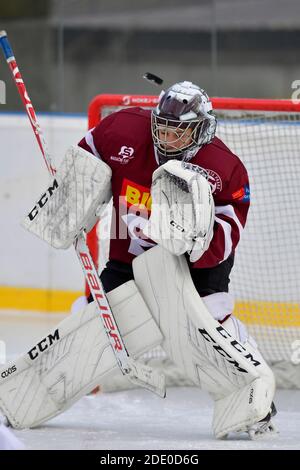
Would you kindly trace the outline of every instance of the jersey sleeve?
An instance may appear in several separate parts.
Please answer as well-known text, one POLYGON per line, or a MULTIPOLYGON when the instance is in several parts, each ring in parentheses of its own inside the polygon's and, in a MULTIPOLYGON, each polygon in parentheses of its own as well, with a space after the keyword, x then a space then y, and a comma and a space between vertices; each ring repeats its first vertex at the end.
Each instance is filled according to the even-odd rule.
POLYGON ((248 177, 246 168, 240 163, 234 170, 231 176, 230 181, 226 188, 215 198, 215 213, 214 234, 208 249, 198 261, 192 264, 192 268, 208 268, 213 267, 224 261, 235 251, 246 223, 250 202, 250 190, 248 177))
POLYGON ((114 120, 114 114, 108 116, 102 120, 100 122, 97 126, 90 130, 86 133, 85 137, 83 137, 77 145, 81 147, 99 158, 109 165, 109 160, 105 157, 106 153, 105 151, 106 139, 106 135, 110 127, 114 120))

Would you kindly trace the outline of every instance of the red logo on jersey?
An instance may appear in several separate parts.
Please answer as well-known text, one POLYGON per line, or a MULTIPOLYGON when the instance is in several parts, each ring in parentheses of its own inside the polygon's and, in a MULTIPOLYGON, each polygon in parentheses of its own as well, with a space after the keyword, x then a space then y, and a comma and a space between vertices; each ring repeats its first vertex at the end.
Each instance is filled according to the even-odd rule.
POLYGON ((245 202, 249 202, 250 200, 250 189, 248 185, 245 185, 245 186, 236 191, 237 192, 232 193, 232 197, 233 199, 245 202))
POLYGON ((128 208, 133 205, 142 206, 151 212, 151 206, 152 200, 150 192, 150 189, 132 181, 124 178, 122 185, 121 192, 121 197, 125 199, 128 208))

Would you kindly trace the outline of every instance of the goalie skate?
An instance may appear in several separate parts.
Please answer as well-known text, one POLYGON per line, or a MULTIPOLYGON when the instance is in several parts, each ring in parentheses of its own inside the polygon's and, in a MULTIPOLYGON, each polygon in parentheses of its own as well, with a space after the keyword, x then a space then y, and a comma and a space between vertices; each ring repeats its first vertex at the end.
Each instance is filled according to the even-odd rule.
POLYGON ((275 416, 277 412, 274 402, 272 402, 270 411, 265 418, 250 427, 247 431, 251 440, 256 440, 262 438, 268 437, 272 437, 278 434, 279 434, 279 432, 274 425, 271 420, 271 418, 275 416))

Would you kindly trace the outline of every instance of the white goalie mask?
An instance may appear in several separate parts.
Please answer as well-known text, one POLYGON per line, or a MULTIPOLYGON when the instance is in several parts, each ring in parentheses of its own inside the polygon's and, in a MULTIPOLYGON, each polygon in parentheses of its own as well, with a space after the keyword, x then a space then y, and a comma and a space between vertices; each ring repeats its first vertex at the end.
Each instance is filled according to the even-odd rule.
POLYGON ((163 91, 160 96, 158 105, 152 112, 151 120, 152 136, 159 164, 162 164, 171 159, 175 159, 187 161, 194 157, 198 150, 203 146, 211 142, 214 137, 216 129, 216 119, 212 112, 212 105, 207 94, 204 90, 190 82, 185 81, 173 85, 165 92, 163 91))

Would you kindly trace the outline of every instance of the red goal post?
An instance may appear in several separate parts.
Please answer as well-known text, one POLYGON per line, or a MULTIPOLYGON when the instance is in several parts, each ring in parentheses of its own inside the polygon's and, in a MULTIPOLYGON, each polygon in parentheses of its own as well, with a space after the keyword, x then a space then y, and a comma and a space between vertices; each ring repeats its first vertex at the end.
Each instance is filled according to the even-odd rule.
MULTIPOLYGON (((252 197, 251 207, 245 232, 239 245, 231 285, 237 300, 235 313, 245 322, 258 341, 260 347, 269 361, 293 363, 293 357, 299 357, 300 365, 300 248, 300 203, 294 204, 300 178, 300 104, 287 99, 281 100, 237 98, 212 98, 212 104, 218 120, 217 134, 242 160, 249 172, 252 197), (299 354, 297 355, 297 345, 299 343, 299 354)), ((101 119, 110 113, 126 107, 135 106, 151 108, 157 105, 158 97, 154 95, 108 94, 101 94, 94 97, 89 106, 88 113, 88 124, 90 129, 97 125, 101 119)), ((99 259, 97 233, 95 228, 87 237, 95 262, 99 259)))
MULTIPOLYGON (((158 101, 158 95, 147 95, 99 94, 93 98, 88 107, 88 128, 90 129, 96 126, 100 119, 101 121, 103 109, 107 107, 118 108, 124 108, 132 106, 153 107, 157 105, 158 101)), ((226 98, 216 97, 211 99, 214 110, 238 110, 276 112, 300 112, 300 101, 298 103, 288 99, 277 99, 279 100, 267 99, 237 98, 226 98)))

